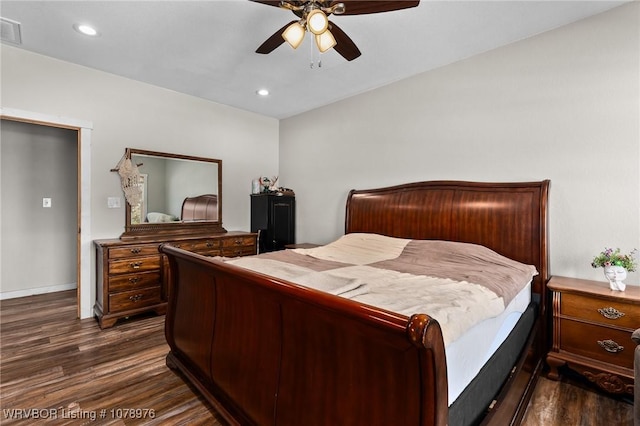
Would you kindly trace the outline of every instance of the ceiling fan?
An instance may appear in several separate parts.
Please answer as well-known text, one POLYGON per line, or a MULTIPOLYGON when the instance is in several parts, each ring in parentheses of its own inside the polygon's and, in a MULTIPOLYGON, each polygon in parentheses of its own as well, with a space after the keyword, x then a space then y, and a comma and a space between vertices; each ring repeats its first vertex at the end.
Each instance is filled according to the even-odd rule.
POLYGON ((290 10, 299 18, 288 23, 278 30, 256 49, 257 53, 266 54, 270 53, 286 41, 295 49, 300 45, 307 30, 314 36, 316 44, 321 53, 333 47, 348 62, 360 56, 361 52, 349 36, 334 23, 328 20, 329 15, 354 15, 386 12, 415 7, 419 5, 419 0, 407 1, 361 0, 249 0, 254 2, 290 10))

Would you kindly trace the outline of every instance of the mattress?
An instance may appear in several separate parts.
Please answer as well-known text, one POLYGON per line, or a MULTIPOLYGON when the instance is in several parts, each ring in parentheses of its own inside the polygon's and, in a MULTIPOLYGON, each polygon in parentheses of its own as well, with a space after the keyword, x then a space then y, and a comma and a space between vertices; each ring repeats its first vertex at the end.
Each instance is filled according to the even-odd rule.
POLYGON ((448 396, 449 406, 454 402, 491 356, 505 340, 530 303, 531 297, 531 281, 512 300, 501 314, 493 318, 484 320, 471 328, 459 338, 445 347, 447 363, 448 385, 448 396))

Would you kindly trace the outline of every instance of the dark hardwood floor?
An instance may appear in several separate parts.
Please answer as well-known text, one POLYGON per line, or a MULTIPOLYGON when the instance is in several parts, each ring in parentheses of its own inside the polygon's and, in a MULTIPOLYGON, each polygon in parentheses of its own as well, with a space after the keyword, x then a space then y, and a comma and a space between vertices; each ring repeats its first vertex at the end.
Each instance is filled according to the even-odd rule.
POLYGON ((624 426, 633 426, 633 406, 630 400, 626 402, 606 396, 587 387, 576 380, 568 381, 554 381, 541 377, 535 389, 522 425, 527 426, 624 426))
MULTIPOLYGON (((166 367, 165 359, 168 349, 164 336, 164 317, 150 316, 117 323, 113 328, 100 330, 95 319, 77 320, 75 291, 64 292, 0 301, 0 425, 7 425, 224 425, 223 421, 196 392, 185 383, 178 374, 166 367)), ((555 382, 541 377, 523 423, 528 426, 617 425, 632 425, 632 405, 566 382, 555 382)))
POLYGON ((71 291, 0 301, 0 398, 1 402, 0 425, 48 424, 63 425, 155 425, 220 425, 216 413, 174 372, 165 366, 165 357, 169 349, 165 341, 163 327, 165 317, 151 316, 120 323, 111 329, 100 330, 95 319, 77 320, 75 291, 71 291), (58 418, 53 422, 49 418, 38 421, 12 420, 11 416, 34 414, 30 410, 41 410, 38 415, 58 418), (92 422, 91 415, 97 416, 92 422))

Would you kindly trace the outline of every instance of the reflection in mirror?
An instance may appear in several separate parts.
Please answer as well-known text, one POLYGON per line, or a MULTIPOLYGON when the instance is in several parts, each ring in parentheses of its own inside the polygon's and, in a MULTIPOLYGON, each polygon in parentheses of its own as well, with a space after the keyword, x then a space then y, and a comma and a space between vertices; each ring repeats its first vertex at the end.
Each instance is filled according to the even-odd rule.
POLYGON ((127 213, 124 237, 128 236, 147 235, 152 229, 164 233, 178 233, 182 235, 205 230, 213 232, 226 232, 221 226, 221 170, 222 164, 221 160, 133 149, 127 149, 126 156, 137 166, 140 177, 137 185, 141 190, 140 202, 135 205, 127 204, 127 213))
MULTIPOLYGON (((142 189, 142 195, 140 204, 132 207, 131 224, 154 223, 168 223, 185 220, 182 213, 182 207, 185 199, 206 194, 217 195, 217 183, 218 175, 217 164, 213 163, 177 158, 167 158, 142 154, 132 154, 132 161, 137 164, 141 177, 140 185, 142 189)), ((217 221, 217 215, 208 220, 217 221)))
POLYGON ((139 203, 130 207, 131 209, 131 224, 139 224, 144 222, 144 220, 147 216, 147 199, 148 195, 146 190, 146 186, 147 174, 140 174, 138 181, 138 185, 140 189, 142 195, 141 199, 139 203))

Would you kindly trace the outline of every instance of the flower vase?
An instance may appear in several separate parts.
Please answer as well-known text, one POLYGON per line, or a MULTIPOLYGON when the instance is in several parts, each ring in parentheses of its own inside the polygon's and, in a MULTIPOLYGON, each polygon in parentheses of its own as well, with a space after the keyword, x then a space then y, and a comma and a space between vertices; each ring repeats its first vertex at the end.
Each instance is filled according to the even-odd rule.
POLYGON ((616 291, 625 291, 626 285, 622 282, 627 276, 627 271, 624 267, 612 265, 613 266, 604 266, 604 274, 608 281, 609 281, 610 289, 616 291))

